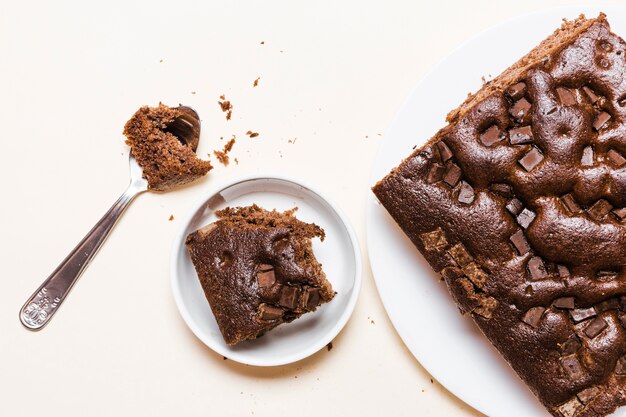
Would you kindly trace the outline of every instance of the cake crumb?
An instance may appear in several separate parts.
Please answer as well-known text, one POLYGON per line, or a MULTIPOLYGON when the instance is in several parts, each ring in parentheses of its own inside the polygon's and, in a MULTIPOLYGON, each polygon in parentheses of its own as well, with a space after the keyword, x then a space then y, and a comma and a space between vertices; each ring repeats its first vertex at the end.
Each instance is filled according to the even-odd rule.
POLYGON ((174 218, 173 214, 171 214, 168 220, 171 221, 175 220, 174 219, 174 218))
POLYGON ((233 145, 235 144, 236 138, 233 134, 233 137, 225 144, 223 149, 222 151, 218 151, 218 150, 213 151, 214 155, 217 157, 218 161, 224 165, 224 166, 228 166, 229 164, 229 158, 228 154, 232 149, 233 145))
POLYGON ((297 139, 298 138, 293 138, 295 139, 289 139, 288 142, 290 144, 295 144, 297 139))
POLYGON ((431 384, 434 384, 434 380, 431 378, 430 380, 431 384))
POLYGON ((250 131, 249 129, 246 133, 246 135, 247 135, 251 138, 258 137, 259 135, 259 133, 250 131))
POLYGON ((260 44, 263 45, 266 43, 263 41, 261 41, 260 44))
POLYGON ((191 91, 191 94, 194 95, 196 94, 196 91, 191 91))
POLYGON ((234 158, 234 161, 237 166, 239 163, 237 158, 234 158))
POLYGON ((232 115, 233 106, 229 100, 226 100, 225 95, 221 95, 220 97, 220 101, 217 102, 220 106, 222 111, 226 113, 226 120, 230 120, 232 115))
POLYGON ((161 58, 159 62, 162 63, 165 61, 162 59, 161 58))
POLYGON ((333 349, 333 345, 332 341, 328 343, 327 346, 326 345, 328 351, 331 351, 333 349))
POLYGON ((253 87, 257 87, 259 83, 260 77, 258 77, 258 78, 254 80, 253 85, 253 87))
MULTIPOLYGON (((228 358, 225 356, 223 356, 223 360, 227 360, 228 358)), ((243 395, 243 392, 242 393, 243 395)))

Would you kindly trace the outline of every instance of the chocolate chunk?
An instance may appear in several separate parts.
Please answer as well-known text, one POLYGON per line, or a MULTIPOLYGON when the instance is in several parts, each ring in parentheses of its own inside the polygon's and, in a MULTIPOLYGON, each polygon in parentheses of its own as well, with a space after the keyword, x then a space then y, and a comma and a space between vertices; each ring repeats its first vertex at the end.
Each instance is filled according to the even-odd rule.
POLYGON ((559 275, 562 278, 566 278, 570 276, 570 272, 568 268, 566 266, 562 265, 558 265, 557 267, 559 275))
POLYGON ((426 181, 429 183, 434 183, 442 180, 446 169, 443 165, 436 163, 434 163, 431 167, 427 176, 426 181))
POLYGON ((455 164, 454 163, 450 163, 449 165, 448 163, 447 171, 444 176, 444 182, 445 182, 452 187, 453 187, 457 184, 461 177, 461 169, 455 164))
POLYGON ((566 309, 571 310, 575 308, 575 301, 574 297, 563 297, 556 299, 553 304, 556 308, 562 309, 566 309))
POLYGON ((593 104, 597 102, 599 98, 589 87, 585 86, 583 87, 583 91, 591 103, 593 104))
POLYGON ((617 272, 613 271, 602 270, 597 272, 596 277, 597 279, 602 280, 609 281, 614 279, 617 278, 618 274, 617 272))
POLYGON ((600 313, 612 310, 616 310, 620 308, 620 304, 618 299, 616 298, 611 298, 601 302, 596 305, 595 306, 596 311, 600 313))
POLYGON ((589 318, 596 316, 596 312, 594 308, 592 307, 588 308, 571 310, 570 315, 574 322, 578 323, 589 318))
POLYGON ((611 118, 610 114, 606 112, 600 112, 596 117, 593 122, 593 126, 596 130, 600 130, 611 118))
POLYGON ((626 374, 626 355, 625 355, 621 357, 620 357, 617 362, 616 364, 615 371, 616 374, 622 375, 626 374))
POLYGON ((581 162, 582 166, 592 166, 594 163, 594 154, 592 146, 588 146, 583 149, 583 153, 581 158, 581 162))
POLYGON ((519 160, 520 165, 527 171, 531 171, 533 169, 543 160, 543 156, 541 152, 536 148, 532 148, 526 155, 519 160))
POLYGON ((577 352, 581 348, 582 344, 579 338, 576 334, 572 334, 565 342, 560 345, 562 354, 565 355, 570 355, 577 352))
POLYGON ((431 232, 424 233, 420 236, 426 250, 439 250, 445 248, 448 244, 447 240, 443 231, 440 227, 431 232))
POLYGON ((611 204, 607 201, 603 199, 599 199, 601 200, 596 201, 592 207, 587 210, 587 212, 594 220, 600 221, 604 219, 613 208, 611 204))
POLYGON ((619 167, 623 166, 626 162, 626 158, 624 158, 621 154, 616 151, 612 149, 611 149, 607 152, 607 156, 609 160, 614 166, 619 167))
POLYGON ((453 155, 451 151, 447 145, 442 141, 436 142, 436 146, 439 152, 440 157, 442 162, 445 162, 452 158, 453 155))
POLYGON ((530 111, 531 105, 525 98, 521 98, 513 104, 510 110, 510 114, 518 121, 523 119, 525 115, 530 111))
POLYGON ((531 279, 535 281, 544 279, 548 276, 543 260, 539 257, 535 256, 530 259, 528 263, 528 267, 531 277, 531 279))
POLYGON ((571 90, 562 87, 558 87, 556 90, 559 99, 564 106, 568 106, 576 104, 576 99, 574 95, 571 90))
POLYGON ((581 364, 576 354, 571 355, 567 356, 561 358, 560 361, 565 373, 570 379, 575 380, 580 379, 583 375, 584 372, 581 364))
POLYGON ((626 208, 617 208, 619 209, 615 209, 612 211, 615 216, 618 217, 619 220, 624 220, 624 219, 626 216, 626 208))
POLYGON ((531 211, 526 208, 524 208, 522 212, 518 215, 517 220, 518 224, 525 229, 527 229, 530 224, 534 219, 536 215, 535 214, 535 213, 531 211))
POLYGON ((512 188, 510 185, 502 183, 494 183, 489 186, 489 190, 496 194, 505 198, 511 198, 513 194, 512 192, 512 188))
POLYGON ((458 201, 465 204, 471 204, 474 200, 475 195, 474 192, 473 188, 466 182, 461 180, 461 184, 458 197, 458 201))
POLYGON ((593 386, 579 392, 577 395, 578 399, 584 404, 585 404, 589 403, 592 399, 596 397, 600 394, 602 390, 598 387, 597 386, 593 386))
POLYGON ((518 251, 519 255, 523 255, 529 252, 530 248, 522 230, 520 229, 511 236, 510 239, 517 251, 518 251))
POLYGON ((545 311, 544 307, 539 306, 537 307, 532 307, 526 312, 522 318, 522 321, 527 324, 534 328, 537 328, 540 322, 542 316, 545 311))
POLYGON ((458 243, 450 248, 449 252, 452 257, 457 263, 458 265, 462 267, 468 264, 473 261, 473 259, 466 249, 462 243, 458 243))
POLYGON ((488 277, 488 276, 475 262, 471 262, 462 268, 464 275, 468 277, 472 282, 475 285, 479 288, 482 288, 488 277))
POLYGON ((295 309, 297 305, 297 300, 298 302, 300 292, 299 288, 292 286, 284 286, 281 292, 279 303, 280 306, 290 309, 295 309))
POLYGON ((575 213, 580 213, 582 210, 574 198, 572 194, 567 194, 562 197, 561 196, 561 200, 567 209, 571 212, 577 214, 575 213))
POLYGON ((523 203, 519 200, 516 198, 514 198, 508 202, 506 206, 507 210, 516 217, 522 211, 523 207, 523 203))
POLYGON ((302 299, 302 303, 307 310, 314 310, 318 306, 320 299, 319 289, 315 288, 308 288, 304 291, 302 299))
POLYGON ((276 281, 275 273, 273 268, 271 265, 263 264, 259 266, 259 271, 257 274, 257 279, 259 287, 263 288, 270 287, 274 285, 276 281))
POLYGON ((520 82, 511 86, 506 89, 506 94, 513 99, 516 100, 522 97, 526 92, 526 85, 524 82, 520 82))
POLYGON ((558 410, 562 417, 575 417, 585 406, 579 401, 576 396, 565 403, 557 407, 557 411, 558 410))
POLYGON ((602 332, 608 325, 605 320, 604 321, 601 317, 597 317, 585 328, 584 333, 590 338, 594 338, 602 332))
POLYGON ((531 126, 527 126, 523 126, 518 128, 516 128, 509 130, 509 140, 512 145, 522 144, 529 143, 533 141, 533 135, 532 131, 531 126))
POLYGON ((261 320, 269 321, 279 319, 283 316, 283 309, 268 304, 262 303, 259 307, 258 311, 258 315, 261 320))
POLYGON ((497 125, 493 125, 480 135, 480 141, 486 146, 491 146, 495 143, 504 139, 505 135, 501 132, 497 125))

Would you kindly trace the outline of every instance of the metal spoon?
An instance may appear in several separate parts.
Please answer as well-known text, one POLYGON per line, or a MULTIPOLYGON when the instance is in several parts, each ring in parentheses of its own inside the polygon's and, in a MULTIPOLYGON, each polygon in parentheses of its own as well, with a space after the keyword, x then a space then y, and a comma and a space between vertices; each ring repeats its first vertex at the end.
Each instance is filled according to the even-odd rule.
MULTIPOLYGON (((130 184, 119 199, 42 284, 21 308, 19 316, 22 323, 27 329, 38 330, 44 327, 56 312, 67 296, 70 290, 97 252, 122 214, 136 196, 143 192, 148 190, 148 184, 142 175, 142 169, 131 154, 129 158, 130 164, 130 184)), ((165 130, 173 134, 184 144, 188 145, 195 151, 198 144, 200 133, 200 120, 197 113, 189 107, 179 105, 178 110, 182 111, 182 115, 169 124, 165 130)))

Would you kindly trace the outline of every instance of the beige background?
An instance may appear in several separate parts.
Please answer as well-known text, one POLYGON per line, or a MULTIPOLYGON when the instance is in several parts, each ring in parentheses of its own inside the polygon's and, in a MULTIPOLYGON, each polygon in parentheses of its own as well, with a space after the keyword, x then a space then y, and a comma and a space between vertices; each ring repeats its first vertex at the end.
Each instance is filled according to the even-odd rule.
POLYGON ((4 181, 0 226, 1 279, 0 328, 0 415, 95 416, 319 415, 480 416, 432 380, 399 339, 382 308, 367 261, 365 210, 371 166, 386 127, 414 84, 436 63, 466 39, 509 17, 568 2, 527 0, 404 2, 371 1, 197 2, 5 2, 0 8, 0 117, 2 149, 0 176, 4 181), (179 316, 170 291, 169 256, 174 235, 189 207, 219 180, 262 171, 280 171, 320 187, 348 213, 359 237, 364 258, 363 288, 355 312, 330 351, 324 350, 297 364, 269 369, 255 368, 223 360, 195 338, 179 316), (50 325, 39 334, 24 330, 16 317, 20 306, 123 191, 128 181, 127 152, 121 133, 124 122, 142 104, 189 104, 199 111, 204 123, 199 154, 205 157, 234 134, 238 139, 231 154, 240 164, 217 165, 207 178, 187 188, 160 195, 144 194, 133 203, 50 325), (233 120, 227 122, 216 101, 222 93, 234 104, 233 120), (248 129, 261 133, 257 139, 246 138, 248 129))

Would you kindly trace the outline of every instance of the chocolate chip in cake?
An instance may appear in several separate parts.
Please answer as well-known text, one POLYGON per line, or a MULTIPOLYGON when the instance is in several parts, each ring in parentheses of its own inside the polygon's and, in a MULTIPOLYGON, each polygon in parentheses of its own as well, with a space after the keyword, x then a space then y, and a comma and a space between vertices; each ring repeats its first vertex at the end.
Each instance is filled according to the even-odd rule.
POLYGON ((513 195, 512 188, 509 184, 501 183, 494 183, 489 186, 489 190, 494 193, 507 199, 512 197, 513 195))
POLYGON ((460 188, 458 196, 458 201, 465 204, 471 204, 474 200, 475 197, 474 190, 471 186, 471 185, 464 181, 461 181, 460 186, 460 188))
POLYGON ((526 239, 522 230, 520 229, 511 236, 510 240, 520 255, 524 255, 530 251, 530 247, 526 239))
POLYGON ((302 303, 307 310, 314 310, 318 306, 320 299, 319 289, 315 288, 308 288, 303 292, 302 299, 302 303))
POLYGON ((531 105, 525 98, 521 98, 514 103, 510 110, 510 114, 517 120, 519 121, 523 119, 530 109, 531 105))
POLYGON ((445 182, 452 187, 456 186, 456 185, 459 181, 461 177, 461 170, 456 164, 452 163, 451 163, 447 165, 447 170, 444 176, 444 182, 445 182))
POLYGON ((579 392, 577 395, 578 399, 584 404, 588 404, 591 400, 599 395, 602 391, 599 387, 595 386, 593 386, 579 392))
POLYGON ((621 357, 620 357, 617 362, 616 364, 615 371, 616 374, 622 375, 626 374, 626 355, 625 355, 621 357))
POLYGON ((262 320, 269 321, 279 319, 283 316, 283 309, 279 308, 265 303, 261 303, 259 307, 258 312, 258 317, 262 320))
POLYGON ((504 139, 505 137, 504 133, 499 129, 497 125, 493 125, 480 135, 480 140, 484 145, 489 147, 498 142, 504 139))
POLYGON ((576 100, 575 96, 572 92, 572 91, 566 88, 560 87, 559 86, 556 90, 557 94, 562 105, 566 106, 570 106, 576 104, 576 100))
POLYGON ((604 219, 613 208, 611 204, 607 200, 601 199, 595 202, 592 207, 587 210, 587 212, 594 220, 600 221, 604 219))
POLYGON ((509 130, 509 140, 512 145, 515 145, 529 143, 533 141, 533 135, 532 131, 531 126, 527 125, 529 126, 524 126, 516 128, 509 130))
POLYGON ((596 311, 600 313, 612 310, 616 310, 620 308, 620 304, 618 299, 616 298, 612 298, 605 300, 595 305, 595 307, 596 311))
POLYGON ((558 273, 561 278, 566 278, 570 276, 570 272, 568 268, 566 266, 562 265, 558 265, 557 267, 558 273))
POLYGON ((594 163, 594 152, 592 146, 588 146, 583 149, 583 152, 581 162, 582 166, 592 166, 594 163))
POLYGON ((560 297, 562 298, 558 298, 553 302, 554 307, 561 309, 566 309, 571 310, 575 308, 575 301, 574 297, 560 297))
POLYGON ((572 194, 567 194, 563 196, 562 195, 561 200, 562 202, 569 211, 575 214, 581 212, 582 210, 574 198, 572 194))
POLYGON ((517 221, 519 225, 525 229, 527 228, 534 219, 536 215, 535 214, 535 213, 530 210, 526 208, 524 208, 521 213, 517 216, 517 221))
POLYGON ((624 220, 625 217, 626 219, 626 206, 625 208, 621 208, 615 209, 612 211, 615 216, 618 217, 619 220, 624 220))
POLYGON ((258 283, 259 287, 264 288, 270 287, 275 284, 276 280, 274 269, 272 265, 265 264, 261 264, 258 269, 257 278, 258 283))
POLYGON ((603 128, 607 122, 611 119, 611 115, 609 113, 605 112, 600 112, 596 117, 593 122, 593 125, 594 129, 599 130, 603 128))
POLYGON ((466 249, 463 244, 458 243, 450 248, 449 253, 459 266, 463 267, 473 261, 472 257, 466 249))
POLYGON ((445 166, 442 165, 437 163, 434 163, 431 167, 428 174, 427 179, 426 179, 428 183, 434 183, 442 180, 445 172, 446 170, 445 166))
POLYGON ((438 250, 446 247, 448 244, 447 240, 443 231, 440 227, 430 232, 424 233, 420 236, 426 250, 438 250))
POLYGON ((570 355, 578 351, 582 345, 582 344, 579 338, 576 334, 573 334, 568 337, 568 339, 560 345, 561 351, 563 355, 570 355))
POLYGON ((516 216, 521 213, 521 212, 523 208, 523 204, 519 199, 515 198, 513 198, 507 203, 506 208, 512 215, 516 216))
POLYGON ((569 378, 573 380, 577 380, 582 377, 584 372, 581 364, 576 354, 572 354, 561 358, 560 360, 562 368, 564 369, 565 373, 569 378))
POLYGON ((472 282, 475 285, 479 288, 483 287, 488 277, 488 276, 475 262, 471 262, 462 268, 464 275, 468 277, 472 282))
POLYGON ((597 102, 599 98, 592 89, 586 86, 584 86, 583 89, 583 91, 591 103, 593 104, 597 102))
POLYGON ((542 316, 545 311, 544 307, 539 306, 537 307, 532 307, 526 312, 522 318, 522 321, 527 324, 534 328, 537 328, 540 322, 542 316))
POLYGON ((560 413, 562 417, 575 417, 585 406, 579 401, 576 396, 565 403, 557 407, 558 412, 560 413))
POLYGON ((281 292, 279 303, 280 306, 290 309, 295 309, 299 298, 300 289, 294 286, 284 286, 281 292))
POLYGON ((516 100, 522 97, 526 92, 526 84, 523 82, 519 82, 515 84, 506 89, 506 94, 514 100, 516 100))
POLYGON ((538 149, 533 147, 526 155, 519 160, 520 165, 527 171, 529 172, 537 166, 543 159, 543 155, 538 149))
POLYGON ((616 279, 618 275, 618 272, 614 271, 606 270, 601 270, 596 273, 596 278, 603 281, 610 281, 616 279))
POLYGON ((609 160, 614 166, 619 167, 623 166, 626 162, 626 158, 625 158, 618 152, 612 149, 611 149, 607 152, 607 156, 609 160))
POLYGON ((451 151, 447 145, 442 141, 440 141, 436 143, 437 150, 438 149, 441 161, 445 163, 447 161, 452 158, 453 155, 451 151))
POLYGON ((594 338, 602 332, 608 325, 605 320, 604 321, 601 317, 597 317, 585 328, 584 333, 590 338, 594 338))
POLYGON ((570 311, 570 315, 572 319, 575 323, 578 323, 592 317, 596 316, 597 313, 593 307, 589 307, 591 308, 584 308, 572 310, 570 311))
POLYGON ((539 257, 535 256, 530 259, 528 263, 528 267, 531 277, 533 281, 545 279, 548 275, 543 260, 539 257))

